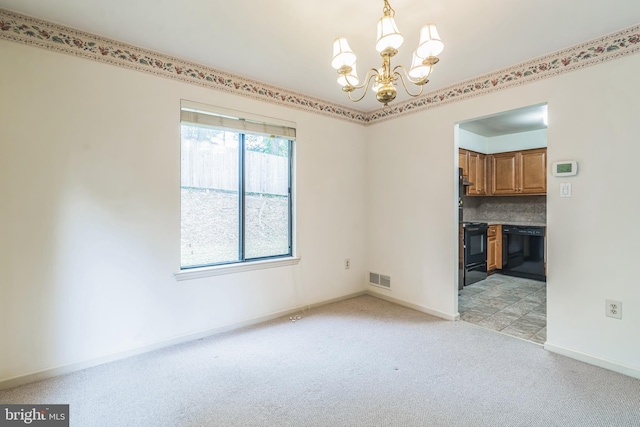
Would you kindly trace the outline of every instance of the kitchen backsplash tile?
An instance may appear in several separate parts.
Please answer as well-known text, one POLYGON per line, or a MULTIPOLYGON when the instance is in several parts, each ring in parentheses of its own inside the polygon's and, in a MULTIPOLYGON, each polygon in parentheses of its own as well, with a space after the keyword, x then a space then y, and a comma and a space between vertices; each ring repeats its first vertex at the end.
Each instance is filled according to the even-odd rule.
POLYGON ((482 219, 484 221, 493 221, 505 223, 516 222, 546 223, 546 196, 496 196, 492 197, 472 196, 463 196, 463 219, 466 221, 482 219))

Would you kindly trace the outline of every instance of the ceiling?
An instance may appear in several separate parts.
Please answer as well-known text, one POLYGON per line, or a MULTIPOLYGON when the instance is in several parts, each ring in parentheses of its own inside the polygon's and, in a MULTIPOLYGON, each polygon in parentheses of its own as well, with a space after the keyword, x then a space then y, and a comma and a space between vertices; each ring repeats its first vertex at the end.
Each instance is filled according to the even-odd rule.
POLYGON ((472 133, 487 137, 492 137, 510 134, 539 130, 547 128, 547 104, 525 107, 463 122, 459 124, 460 128, 472 133))
MULTIPOLYGON (((349 101, 336 82, 337 74, 330 64, 334 37, 345 36, 358 57, 358 69, 361 80, 368 68, 380 66, 380 58, 375 50, 376 24, 382 13, 383 0, 336 0, 314 1, 288 0, 235 0, 231 1, 209 0, 0 0, 0 7, 20 13, 138 46, 295 91, 364 112, 370 112, 382 107, 371 93, 357 105, 349 101)), ((436 23, 445 48, 424 91, 429 92, 617 31, 640 23, 640 2, 636 0, 536 0, 524 1, 502 0, 481 1, 475 0, 389 0, 396 12, 395 21, 406 39, 398 55, 392 59, 392 65, 409 65, 423 24, 436 23)), ((410 99, 400 88, 397 101, 410 99)))

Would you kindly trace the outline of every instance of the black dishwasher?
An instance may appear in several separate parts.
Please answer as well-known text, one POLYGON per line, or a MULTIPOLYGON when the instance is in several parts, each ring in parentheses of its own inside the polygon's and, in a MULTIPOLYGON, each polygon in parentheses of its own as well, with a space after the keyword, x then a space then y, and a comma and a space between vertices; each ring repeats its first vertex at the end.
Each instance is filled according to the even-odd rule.
POLYGON ((542 281, 546 281, 545 268, 545 227, 534 226, 503 225, 502 230, 503 236, 502 274, 542 281))

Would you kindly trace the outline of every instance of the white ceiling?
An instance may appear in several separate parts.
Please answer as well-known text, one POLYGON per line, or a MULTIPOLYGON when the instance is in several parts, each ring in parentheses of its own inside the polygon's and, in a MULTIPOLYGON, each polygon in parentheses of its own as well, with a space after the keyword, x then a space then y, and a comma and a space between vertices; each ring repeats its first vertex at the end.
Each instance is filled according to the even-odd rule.
MULTIPOLYGON (((285 88, 366 112, 381 108, 372 93, 357 105, 349 101, 336 82, 337 74, 330 65, 334 37, 346 36, 358 57, 358 69, 361 79, 368 68, 380 66, 380 58, 374 48, 377 22, 382 13, 383 0, 336 0, 314 1, 292 0, 181 0, 0 0, 0 7, 31 16, 142 47, 285 88)), ((396 13, 396 22, 406 41, 391 64, 410 65, 411 55, 418 40, 420 27, 426 23, 436 23, 446 47, 424 91, 432 91, 574 45, 640 23, 640 0, 490 0, 389 0, 396 13)), ((400 89, 397 100, 409 99, 400 89)))
POLYGON ((524 107, 484 117, 466 121, 459 124, 460 128, 473 133, 486 137, 492 137, 517 133, 539 130, 547 128, 547 105, 543 104, 524 107))

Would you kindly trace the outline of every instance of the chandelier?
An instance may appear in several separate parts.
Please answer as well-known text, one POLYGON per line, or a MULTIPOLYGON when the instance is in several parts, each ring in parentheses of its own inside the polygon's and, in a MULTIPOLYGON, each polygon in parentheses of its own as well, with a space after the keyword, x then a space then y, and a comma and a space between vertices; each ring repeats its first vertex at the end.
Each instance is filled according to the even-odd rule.
POLYGON ((359 84, 356 68, 356 56, 351 49, 345 37, 336 38, 333 45, 333 57, 331 65, 339 74, 337 81, 352 101, 357 102, 361 100, 366 96, 368 88, 373 80, 372 90, 376 93, 376 99, 388 108, 388 103, 394 100, 397 94, 396 86, 399 79, 408 95, 414 97, 420 96, 434 65, 439 61, 438 55, 443 51, 444 45, 440 39, 435 25, 427 24, 421 28, 418 46, 414 52, 411 66, 408 72, 404 66, 400 65, 391 68, 391 58, 398 53, 398 48, 402 45, 404 38, 399 32, 394 20, 395 11, 389 4, 388 0, 384 0, 383 15, 377 25, 377 36, 376 49, 382 57, 382 67, 369 69, 363 83, 359 84), (420 87, 419 92, 412 94, 407 86, 407 82, 420 87), (356 98, 351 95, 356 91, 365 88, 361 96, 356 98))

